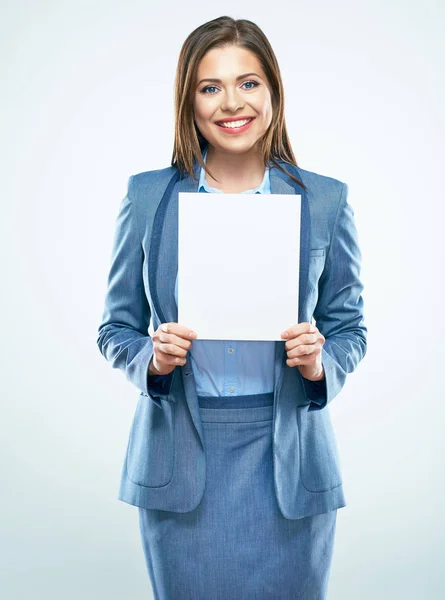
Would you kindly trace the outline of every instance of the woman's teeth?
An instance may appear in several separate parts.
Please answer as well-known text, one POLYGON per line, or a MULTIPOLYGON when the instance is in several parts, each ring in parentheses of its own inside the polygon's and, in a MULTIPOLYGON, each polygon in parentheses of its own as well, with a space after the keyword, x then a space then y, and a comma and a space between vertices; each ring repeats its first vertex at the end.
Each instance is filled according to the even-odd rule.
POLYGON ((247 120, 229 122, 221 123, 216 123, 219 125, 224 127, 233 128, 241 127, 253 119, 245 119, 247 120))

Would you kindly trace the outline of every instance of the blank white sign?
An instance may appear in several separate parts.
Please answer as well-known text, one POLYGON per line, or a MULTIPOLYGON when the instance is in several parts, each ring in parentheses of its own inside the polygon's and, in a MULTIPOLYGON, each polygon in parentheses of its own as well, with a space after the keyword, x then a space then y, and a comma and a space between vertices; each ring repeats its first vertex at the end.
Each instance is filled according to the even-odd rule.
POLYGON ((280 333, 290 325, 298 322, 299 267, 301 196, 294 194, 244 194, 192 193, 178 192, 178 322, 196 331, 199 339, 223 340, 282 341, 280 333))

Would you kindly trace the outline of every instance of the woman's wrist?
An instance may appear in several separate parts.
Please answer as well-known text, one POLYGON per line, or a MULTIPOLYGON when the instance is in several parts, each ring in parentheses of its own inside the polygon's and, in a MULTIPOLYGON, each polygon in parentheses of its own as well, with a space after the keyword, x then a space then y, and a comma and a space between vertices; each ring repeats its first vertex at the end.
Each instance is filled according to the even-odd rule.
POLYGON ((153 366, 153 357, 150 361, 148 369, 149 373, 149 375, 158 375, 162 374, 153 366))

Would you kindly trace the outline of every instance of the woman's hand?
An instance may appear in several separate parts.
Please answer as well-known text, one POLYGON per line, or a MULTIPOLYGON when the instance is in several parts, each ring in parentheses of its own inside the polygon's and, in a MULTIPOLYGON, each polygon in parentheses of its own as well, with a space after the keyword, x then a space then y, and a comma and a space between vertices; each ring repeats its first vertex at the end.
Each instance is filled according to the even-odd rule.
POLYGON ((302 376, 311 381, 318 381, 324 379, 325 375, 324 368, 321 361, 322 348, 325 341, 324 337, 314 325, 304 322, 292 326, 285 330, 280 336, 287 340, 285 344, 288 358, 285 363, 290 367, 297 366, 302 376))
POLYGON ((182 366, 186 363, 187 352, 192 346, 191 338, 196 339, 197 335, 193 330, 174 322, 161 324, 152 337, 154 348, 154 353, 149 365, 149 373, 153 375, 166 375, 172 372, 178 364, 182 366))

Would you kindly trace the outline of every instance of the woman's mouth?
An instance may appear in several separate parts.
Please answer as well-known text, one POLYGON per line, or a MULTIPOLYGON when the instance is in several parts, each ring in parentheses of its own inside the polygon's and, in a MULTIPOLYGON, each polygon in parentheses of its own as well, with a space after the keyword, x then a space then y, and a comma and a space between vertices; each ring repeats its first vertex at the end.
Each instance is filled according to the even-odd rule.
POLYGON ((226 133, 232 134, 241 133, 247 130, 251 125, 255 117, 252 118, 238 121, 227 122, 223 124, 221 123, 215 123, 219 129, 224 131, 226 133))

